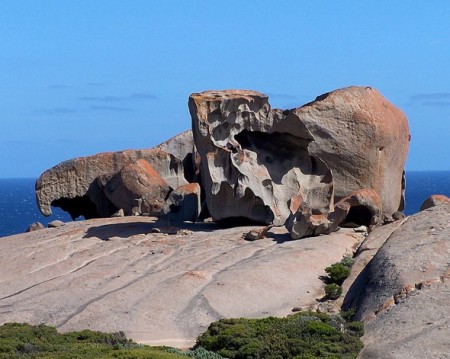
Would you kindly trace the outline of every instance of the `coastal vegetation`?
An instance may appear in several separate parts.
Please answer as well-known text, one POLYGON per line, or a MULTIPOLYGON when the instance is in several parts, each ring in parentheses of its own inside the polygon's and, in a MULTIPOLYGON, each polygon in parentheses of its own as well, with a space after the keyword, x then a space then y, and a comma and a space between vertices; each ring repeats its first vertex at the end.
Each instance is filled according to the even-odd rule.
POLYGON ((215 352, 226 358, 235 359, 262 358, 356 358, 363 346, 360 338, 363 334, 363 324, 359 322, 346 322, 340 315, 334 316, 309 311, 305 311, 283 318, 270 317, 261 319, 222 319, 211 324, 206 332, 198 338, 196 346, 215 352))
POLYGON ((140 359, 148 358, 161 359, 191 358, 204 359, 213 359, 228 358, 232 359, 257 358, 356 358, 363 346, 360 337, 363 333, 363 325, 359 322, 347 322, 340 316, 333 316, 309 311, 282 318, 271 317, 260 319, 223 319, 212 323, 204 334, 200 335, 193 350, 186 351, 165 347, 153 347, 136 343, 126 337, 123 332, 113 333, 105 333, 88 330, 70 332, 61 334, 54 327, 43 325, 33 325, 14 323, 8 323, 0 326, 0 358, 53 358, 99 358, 140 359))
POLYGON ((340 297, 342 293, 342 288, 341 286, 345 279, 349 276, 351 271, 351 267, 354 261, 351 257, 344 257, 341 262, 335 263, 324 269, 329 276, 325 279, 327 284, 324 289, 325 291, 325 298, 327 299, 334 300, 340 297))
POLYGON ((164 347, 153 347, 136 343, 126 337, 123 332, 109 333, 87 330, 64 333, 58 333, 54 327, 43 325, 32 326, 34 325, 14 323, 8 323, 0 326, 0 359, 32 358, 59 359, 63 358, 102 359, 112 358, 121 359, 173 359, 190 357, 200 359, 216 359, 220 357, 203 349, 190 352, 183 352, 164 347))

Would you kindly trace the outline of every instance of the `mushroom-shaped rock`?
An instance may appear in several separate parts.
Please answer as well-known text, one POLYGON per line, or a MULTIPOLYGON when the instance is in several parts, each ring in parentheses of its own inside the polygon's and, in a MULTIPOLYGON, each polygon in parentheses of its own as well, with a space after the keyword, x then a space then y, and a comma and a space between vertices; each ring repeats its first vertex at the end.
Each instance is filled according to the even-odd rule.
POLYGON ((170 188, 157 171, 145 160, 141 159, 123 167, 114 177, 109 180, 104 189, 104 193, 115 206, 124 210, 125 215, 133 215, 147 213, 153 216, 160 214, 164 205, 164 201, 170 190, 170 188))
POLYGON ((299 194, 309 204, 315 203, 318 208, 328 208, 332 190, 332 178, 330 170, 320 158, 309 155, 308 146, 313 138, 308 130, 294 113, 272 110, 268 102, 268 97, 258 92, 243 90, 226 90, 222 91, 209 91, 192 94, 189 99, 189 109, 191 114, 195 146, 201 159, 201 176, 209 212, 215 221, 228 221, 235 223, 239 220, 252 221, 265 224, 283 225, 290 214, 289 205, 291 198, 299 194))
POLYGON ((165 203, 163 211, 164 216, 163 217, 173 222, 181 222, 188 221, 195 222, 199 217, 201 210, 201 189, 199 183, 190 183, 185 185, 180 186, 170 193, 165 203))
POLYGON ((48 216, 52 213, 51 206, 60 207, 71 214, 72 218, 82 216, 86 218, 109 217, 119 209, 110 202, 103 192, 103 186, 126 165, 141 159, 148 161, 151 165, 171 187, 175 188, 188 182, 184 177, 183 166, 181 160, 166 152, 159 149, 146 149, 144 150, 129 150, 118 152, 101 153, 91 156, 77 158, 63 162, 43 173, 36 182, 36 195, 39 208, 44 215, 48 216))
POLYGON ((402 112, 388 101, 377 91, 369 87, 349 87, 318 96, 316 100, 292 111, 310 131, 314 140, 309 147, 310 155, 320 157, 333 172, 335 203, 355 191, 364 188, 371 188, 377 193, 381 200, 382 215, 389 217, 395 212, 403 209, 403 197, 404 183, 402 177, 409 144, 409 129, 406 117, 402 112))
POLYGON ((444 195, 440 195, 436 194, 430 196, 424 201, 420 207, 420 211, 439 205, 446 204, 450 204, 450 198, 444 195))

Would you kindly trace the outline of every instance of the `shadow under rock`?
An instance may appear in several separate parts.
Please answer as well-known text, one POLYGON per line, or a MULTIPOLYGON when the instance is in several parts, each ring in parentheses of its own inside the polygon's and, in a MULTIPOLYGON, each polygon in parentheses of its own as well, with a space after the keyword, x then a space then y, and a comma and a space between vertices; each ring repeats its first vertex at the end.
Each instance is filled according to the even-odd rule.
POLYGON ((291 241, 293 240, 290 234, 291 233, 276 233, 268 232, 267 234, 267 238, 270 238, 274 240, 277 244, 281 244, 285 242, 291 241))
POLYGON ((146 234, 150 233, 155 224, 151 223, 141 222, 129 222, 127 223, 120 223, 110 224, 93 227, 88 228, 83 238, 90 238, 95 237, 107 241, 113 237, 117 237, 126 238, 136 235, 142 234, 146 234))
POLYGON ((151 223, 135 221, 137 222, 118 223, 103 225, 89 228, 84 235, 83 238, 98 238, 102 240, 107 241, 114 237, 126 238, 141 234, 147 234, 151 233, 153 228, 157 228, 163 233, 167 232, 174 235, 179 230, 184 230, 182 229, 190 230, 194 232, 198 231, 211 232, 219 228, 216 223, 175 223, 172 225, 168 225, 166 221, 159 221, 151 223))

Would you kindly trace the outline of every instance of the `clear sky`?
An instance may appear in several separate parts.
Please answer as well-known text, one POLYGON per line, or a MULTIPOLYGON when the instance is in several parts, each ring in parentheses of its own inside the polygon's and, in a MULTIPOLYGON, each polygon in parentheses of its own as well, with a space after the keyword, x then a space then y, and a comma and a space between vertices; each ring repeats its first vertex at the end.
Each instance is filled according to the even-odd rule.
POLYGON ((187 103, 189 94, 203 90, 232 88, 253 89, 268 94, 273 107, 288 108, 297 107, 328 91, 351 85, 373 86, 407 114, 412 134, 407 170, 450 170, 450 1, 263 1, 228 1, 76 0, 0 0, 0 177, 37 177, 45 170, 67 159, 103 152, 134 148, 149 148, 191 127, 187 103))

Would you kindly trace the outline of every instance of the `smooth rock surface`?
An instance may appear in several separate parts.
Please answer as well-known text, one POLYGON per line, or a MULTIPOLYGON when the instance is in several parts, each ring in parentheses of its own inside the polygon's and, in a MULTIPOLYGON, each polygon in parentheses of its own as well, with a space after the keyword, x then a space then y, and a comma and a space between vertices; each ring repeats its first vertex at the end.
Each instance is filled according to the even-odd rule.
POLYGON ((403 174, 410 138, 408 123, 405 115, 396 107, 387 100, 376 90, 369 87, 348 87, 318 96, 314 101, 292 111, 307 128, 314 139, 309 148, 311 155, 321 158, 333 172, 335 203, 357 190, 367 188, 376 191, 382 202, 382 215, 389 216, 398 210, 402 210, 403 202, 402 196, 404 187, 403 174))
POLYGON ((267 233, 268 238, 262 238, 257 241, 245 241, 243 235, 256 227, 243 227, 219 229, 214 223, 187 225, 172 232, 178 234, 151 233, 155 225, 151 217, 124 217, 71 222, 62 227, 2 238, 0 248, 0 323, 10 322, 47 323, 63 331, 89 329, 112 332, 122 330, 131 338, 139 342, 186 347, 192 345, 197 335, 205 330, 211 322, 223 317, 249 317, 284 316, 290 313, 293 307, 316 307, 316 298, 322 297, 324 284, 318 277, 325 275, 324 268, 350 254, 362 239, 361 235, 343 230, 335 234, 289 242, 289 235, 284 228, 275 228, 267 233))
POLYGON ((58 220, 54 220, 49 223, 48 224, 48 228, 56 228, 62 226, 63 226, 66 224, 62 221, 58 220))
POLYGON ((450 352, 450 307, 449 303, 450 287, 450 205, 442 204, 407 218, 388 238, 381 248, 361 273, 350 288, 344 302, 344 308, 357 308, 356 318, 366 322, 364 340, 365 346, 360 358, 446 358, 450 352))
POLYGON ((218 221, 234 219, 242 219, 267 224, 283 225, 291 214, 290 201, 295 196, 300 196, 303 204, 315 213, 327 213, 332 205, 333 187, 331 172, 321 159, 310 155, 308 151, 309 144, 314 138, 294 113, 271 109, 267 96, 255 91, 241 90, 225 90, 223 91, 208 91, 192 94, 189 99, 189 109, 191 113, 194 141, 201 160, 201 176, 209 212, 214 220, 218 221))
POLYGON ((155 216, 161 213, 164 206, 165 199, 170 191, 170 187, 155 169, 146 160, 140 159, 125 166, 113 177, 109 180, 104 189, 104 193, 115 206, 124 210, 125 215, 139 215, 146 213, 155 216))

